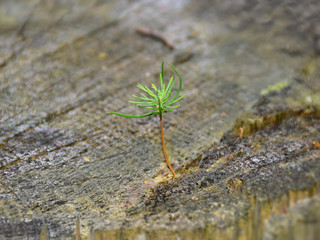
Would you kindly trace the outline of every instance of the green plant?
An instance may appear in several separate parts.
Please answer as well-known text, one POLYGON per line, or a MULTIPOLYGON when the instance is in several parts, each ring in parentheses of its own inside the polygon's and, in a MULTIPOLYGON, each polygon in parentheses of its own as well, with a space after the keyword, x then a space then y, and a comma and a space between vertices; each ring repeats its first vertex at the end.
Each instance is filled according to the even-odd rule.
POLYGON ((180 105, 171 106, 175 104, 185 96, 185 94, 179 97, 180 92, 182 88, 182 80, 181 76, 177 70, 170 64, 169 64, 179 78, 180 82, 179 87, 177 91, 174 96, 170 99, 175 81, 172 76, 167 86, 165 85, 164 80, 164 62, 162 62, 162 71, 160 75, 160 88, 157 88, 153 83, 152 86, 155 92, 154 92, 145 86, 142 86, 139 82, 137 86, 143 91, 149 95, 148 97, 141 93, 140 92, 141 96, 132 96, 136 98, 143 101, 135 102, 137 101, 128 101, 131 103, 136 104, 140 108, 147 109, 151 109, 152 111, 148 113, 140 115, 129 115, 113 112, 109 112, 122 117, 133 118, 140 118, 149 116, 154 115, 159 115, 161 128, 161 133, 163 153, 167 164, 173 175, 175 176, 176 174, 174 170, 171 166, 169 161, 167 157, 165 145, 163 124, 162 115, 166 112, 170 112, 174 109, 179 107, 180 105))

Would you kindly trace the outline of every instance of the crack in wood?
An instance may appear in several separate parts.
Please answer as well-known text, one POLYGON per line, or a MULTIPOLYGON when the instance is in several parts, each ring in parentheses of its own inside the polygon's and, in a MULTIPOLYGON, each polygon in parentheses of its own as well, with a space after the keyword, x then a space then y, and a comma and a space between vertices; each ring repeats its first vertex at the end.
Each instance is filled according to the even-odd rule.
MULTIPOLYGON (((86 141, 91 137, 95 136, 102 133, 97 133, 91 136, 87 136, 75 141, 73 141, 69 143, 54 147, 54 148, 40 152, 34 155, 27 158, 28 159, 19 158, 1 167, 0 166, 0 170, 4 170, 12 166, 17 164, 22 161, 30 161, 35 160, 39 157, 46 155, 48 153, 57 151, 63 148, 70 147, 75 145, 81 142, 85 142, 86 141)), ((3 149, 6 150, 10 150, 8 149, 3 149)))

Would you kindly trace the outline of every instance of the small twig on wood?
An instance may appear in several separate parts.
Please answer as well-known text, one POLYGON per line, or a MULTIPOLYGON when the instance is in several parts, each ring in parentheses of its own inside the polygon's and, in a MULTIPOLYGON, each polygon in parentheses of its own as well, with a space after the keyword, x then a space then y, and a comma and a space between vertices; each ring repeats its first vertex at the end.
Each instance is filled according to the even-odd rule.
POLYGON ((20 38, 24 41, 26 38, 24 32, 25 29, 30 19, 33 12, 33 10, 28 16, 19 29, 17 33, 17 36, 22 37, 20 38))
POLYGON ((24 41, 26 38, 24 32, 36 8, 41 4, 42 0, 39 0, 33 7, 32 9, 23 23, 17 32, 17 36, 22 37, 20 38, 24 41))
POLYGON ((143 36, 149 37, 155 40, 159 41, 169 48, 170 50, 174 49, 174 47, 172 43, 170 42, 163 36, 159 33, 151 30, 152 29, 147 28, 139 27, 135 29, 136 33, 137 33, 143 36))

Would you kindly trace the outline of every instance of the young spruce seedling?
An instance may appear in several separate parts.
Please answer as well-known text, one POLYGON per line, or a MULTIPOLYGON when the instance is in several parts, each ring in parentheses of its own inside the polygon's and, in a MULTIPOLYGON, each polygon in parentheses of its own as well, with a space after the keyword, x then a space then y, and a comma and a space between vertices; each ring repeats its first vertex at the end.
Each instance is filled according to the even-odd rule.
POLYGON ((170 64, 169 64, 174 71, 178 75, 180 82, 179 87, 175 95, 170 99, 175 81, 172 76, 167 86, 165 85, 164 80, 164 62, 162 62, 162 71, 160 75, 160 88, 157 88, 153 83, 152 86, 154 92, 147 87, 140 84, 136 85, 150 96, 145 96, 142 92, 140 96, 132 96, 136 98, 143 101, 135 102, 137 101, 128 101, 131 103, 137 104, 138 107, 145 109, 151 109, 152 111, 148 113, 140 115, 129 115, 113 112, 109 113, 124 117, 131 118, 141 118, 153 115, 159 115, 161 128, 161 133, 163 153, 167 164, 173 175, 175 176, 176 174, 174 170, 171 166, 169 161, 167 157, 165 145, 163 124, 162 115, 166 112, 170 112, 174 109, 179 107, 181 105, 177 105, 171 106, 176 103, 183 98, 185 94, 179 97, 180 92, 182 88, 182 80, 181 76, 177 70, 170 64))

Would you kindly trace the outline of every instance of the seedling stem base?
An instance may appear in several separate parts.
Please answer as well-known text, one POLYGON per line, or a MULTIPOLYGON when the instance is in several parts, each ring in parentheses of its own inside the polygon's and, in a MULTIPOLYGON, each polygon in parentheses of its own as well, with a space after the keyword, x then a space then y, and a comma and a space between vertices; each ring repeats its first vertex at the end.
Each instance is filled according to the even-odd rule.
POLYGON ((159 115, 160 117, 161 130, 162 144, 163 152, 166 162, 174 177, 176 176, 176 174, 173 168, 172 168, 167 156, 166 152, 165 143, 164 136, 164 132, 163 123, 162 114, 159 115))

